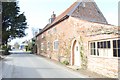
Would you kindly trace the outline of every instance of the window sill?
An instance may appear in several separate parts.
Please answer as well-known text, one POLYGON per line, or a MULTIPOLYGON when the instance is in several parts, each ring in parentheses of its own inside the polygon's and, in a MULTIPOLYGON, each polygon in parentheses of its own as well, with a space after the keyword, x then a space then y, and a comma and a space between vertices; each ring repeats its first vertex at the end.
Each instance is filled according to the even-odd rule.
POLYGON ((58 49, 53 49, 53 51, 58 51, 58 49))
POLYGON ((120 60, 120 57, 112 57, 102 56, 98 56, 90 55, 90 57, 98 58, 102 58, 111 59, 116 59, 120 60))

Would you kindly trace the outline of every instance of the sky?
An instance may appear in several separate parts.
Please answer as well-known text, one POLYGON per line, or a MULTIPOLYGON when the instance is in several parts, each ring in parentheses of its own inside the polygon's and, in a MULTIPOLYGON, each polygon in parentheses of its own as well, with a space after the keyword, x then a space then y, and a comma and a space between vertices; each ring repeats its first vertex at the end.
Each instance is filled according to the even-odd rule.
MULTIPOLYGON (((21 13, 24 12, 25 16, 26 16, 28 25, 28 30, 27 28, 26 33, 27 33, 29 34, 25 37, 20 39, 17 39, 19 38, 12 40, 11 44, 14 44, 16 42, 22 43, 20 42, 31 39, 33 37, 32 34, 32 30, 33 28, 40 29, 44 28, 47 23, 53 12, 54 10, 54 12, 57 16, 59 15, 69 7, 76 1, 78 0, 16 0, 18 1, 18 5, 20 8, 21 13)), ((119 0, 94 0, 101 11, 107 20, 109 24, 116 25, 117 27, 118 23, 118 4, 119 0)))

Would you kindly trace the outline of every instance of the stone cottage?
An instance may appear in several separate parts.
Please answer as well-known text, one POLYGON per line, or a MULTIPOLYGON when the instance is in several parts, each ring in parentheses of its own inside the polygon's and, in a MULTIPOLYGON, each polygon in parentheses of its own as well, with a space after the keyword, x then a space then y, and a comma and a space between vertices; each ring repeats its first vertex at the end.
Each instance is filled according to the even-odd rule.
POLYGON ((81 1, 77 1, 71 5, 68 9, 63 12, 63 13, 56 17, 57 16, 53 13, 50 19, 49 18, 49 22, 36 37, 37 55, 40 55, 48 57, 51 59, 53 59, 62 62, 67 62, 72 66, 77 66, 81 68, 87 69, 97 73, 100 74, 104 75, 108 77, 112 77, 117 78, 118 76, 118 63, 120 55, 120 39, 118 29, 118 28, 119 27, 108 24, 105 18, 100 10, 97 6, 96 3, 89 0, 85 0, 81 1))

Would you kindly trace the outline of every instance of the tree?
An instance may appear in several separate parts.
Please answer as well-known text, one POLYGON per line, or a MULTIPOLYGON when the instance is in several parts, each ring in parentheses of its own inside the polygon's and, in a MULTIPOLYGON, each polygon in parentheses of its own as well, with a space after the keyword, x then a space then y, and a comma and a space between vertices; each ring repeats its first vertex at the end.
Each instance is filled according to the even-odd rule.
POLYGON ((3 7, 2 11, 3 9, 2 14, 2 42, 3 46, 5 44, 7 44, 7 42, 13 40, 11 39, 23 37, 27 34, 25 34, 25 29, 27 29, 27 25, 26 18, 24 14, 25 13, 21 13, 20 15, 20 7, 18 7, 17 2, 2 2, 2 9, 3 7))

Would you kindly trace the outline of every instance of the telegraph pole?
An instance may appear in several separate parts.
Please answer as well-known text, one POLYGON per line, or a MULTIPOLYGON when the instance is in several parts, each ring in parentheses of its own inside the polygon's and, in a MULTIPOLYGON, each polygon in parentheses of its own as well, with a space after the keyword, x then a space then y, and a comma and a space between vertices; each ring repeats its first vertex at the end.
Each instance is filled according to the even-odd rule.
POLYGON ((0 58, 2 58, 2 4, 1 0, 0 1, 0 58))
POLYGON ((0 49, 1 51, 2 39, 2 2, 0 0, 0 49))

